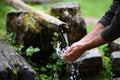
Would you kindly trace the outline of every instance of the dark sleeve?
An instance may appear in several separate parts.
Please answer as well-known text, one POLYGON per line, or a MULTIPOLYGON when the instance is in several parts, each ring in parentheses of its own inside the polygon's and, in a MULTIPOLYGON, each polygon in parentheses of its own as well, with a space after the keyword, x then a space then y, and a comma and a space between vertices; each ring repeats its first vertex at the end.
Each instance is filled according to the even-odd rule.
POLYGON ((115 16, 112 21, 110 25, 107 27, 105 29, 101 34, 102 38, 106 41, 108 42, 113 41, 119 37, 120 37, 120 8, 119 6, 116 12, 115 16))
POLYGON ((111 24, 111 22, 114 16, 117 9, 120 4, 120 0, 113 0, 113 3, 111 5, 109 9, 105 14, 98 22, 99 23, 103 24, 105 27, 111 24))

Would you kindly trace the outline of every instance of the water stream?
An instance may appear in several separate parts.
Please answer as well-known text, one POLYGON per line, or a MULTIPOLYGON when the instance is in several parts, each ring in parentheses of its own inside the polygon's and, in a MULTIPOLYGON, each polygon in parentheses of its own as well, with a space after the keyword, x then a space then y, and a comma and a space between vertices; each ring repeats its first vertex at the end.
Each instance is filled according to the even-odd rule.
MULTIPOLYGON (((66 47, 62 49, 60 48, 61 42, 59 40, 57 43, 56 52, 59 58, 60 57, 62 59, 64 59, 63 56, 62 56, 67 47, 69 47, 68 37, 67 36, 67 32, 66 32, 62 30, 61 31, 61 35, 62 33, 64 40, 65 38, 66 46, 66 47)), ((78 67, 76 67, 74 62, 68 62, 70 71, 70 80, 81 80, 80 77, 80 75, 78 67)))

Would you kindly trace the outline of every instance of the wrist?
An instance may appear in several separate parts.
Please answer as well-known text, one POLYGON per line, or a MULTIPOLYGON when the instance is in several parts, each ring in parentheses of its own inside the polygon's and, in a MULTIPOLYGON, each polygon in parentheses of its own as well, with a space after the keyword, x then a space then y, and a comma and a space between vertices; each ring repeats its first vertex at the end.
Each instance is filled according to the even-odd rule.
POLYGON ((78 42, 79 46, 78 45, 80 52, 86 52, 84 51, 88 50, 88 46, 87 43, 85 43, 80 41, 78 42))

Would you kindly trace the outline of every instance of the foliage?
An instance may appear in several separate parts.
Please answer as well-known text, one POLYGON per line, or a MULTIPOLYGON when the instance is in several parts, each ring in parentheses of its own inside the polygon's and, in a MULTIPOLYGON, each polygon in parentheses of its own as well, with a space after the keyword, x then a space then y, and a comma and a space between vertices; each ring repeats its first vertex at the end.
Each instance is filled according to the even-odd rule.
POLYGON ((26 56, 30 56, 30 58, 33 54, 34 53, 40 51, 40 49, 38 48, 34 48, 31 46, 27 48, 26 52, 26 56))
POLYGON ((6 33, 6 29, 5 31, 6 27, 6 23, 7 13, 13 10, 15 10, 9 6, 9 5, 4 2, 4 0, 3 0, 1 1, 0 2, 0 38, 4 38, 6 33))
POLYGON ((16 40, 16 34, 14 33, 10 33, 6 35, 5 38, 6 42, 12 45, 14 45, 16 42, 15 38, 16 40))
POLYGON ((108 44, 106 44, 101 46, 100 45, 99 49, 102 54, 103 52, 102 56, 103 54, 103 67, 102 74, 103 74, 102 78, 103 76, 102 80, 112 80, 113 76, 112 69, 112 67, 110 55, 110 53, 108 57, 108 54, 105 54, 109 51, 108 44))
MULTIPOLYGON (((48 60, 47 64, 46 65, 36 66, 39 65, 31 61, 31 58, 34 53, 35 55, 35 53, 40 51, 40 49, 38 48, 33 48, 33 46, 28 47, 26 50, 22 51, 22 50, 24 47, 23 43, 19 44, 16 44, 16 35, 15 33, 11 33, 7 35, 6 38, 6 42, 12 45, 15 50, 19 53, 21 54, 19 55, 24 55, 24 57, 27 61, 33 68, 37 73, 37 75, 36 80, 62 80, 60 79, 65 80, 69 80, 67 79, 68 77, 63 75, 63 72, 66 76, 68 74, 66 74, 64 69, 65 65, 65 61, 60 59, 56 54, 57 53, 53 53, 48 60), (61 77, 62 76, 64 77, 61 77)), ((56 36, 58 36, 56 32, 55 35, 56 36)), ((16 72, 16 69, 15 70, 16 72)))
POLYGON ((104 56, 103 59, 104 57, 104 61, 103 74, 103 80, 112 80, 113 76, 111 64, 111 61, 109 57, 104 56))
POLYGON ((65 61, 62 60, 58 58, 59 57, 55 54, 57 53, 53 53, 49 59, 47 60, 49 61, 48 64, 44 65, 46 66, 41 66, 40 68, 40 72, 42 72, 38 75, 37 80, 68 80, 68 77, 67 76, 64 76, 64 74, 66 75, 68 74, 66 74, 65 74, 65 70, 64 71, 65 61))

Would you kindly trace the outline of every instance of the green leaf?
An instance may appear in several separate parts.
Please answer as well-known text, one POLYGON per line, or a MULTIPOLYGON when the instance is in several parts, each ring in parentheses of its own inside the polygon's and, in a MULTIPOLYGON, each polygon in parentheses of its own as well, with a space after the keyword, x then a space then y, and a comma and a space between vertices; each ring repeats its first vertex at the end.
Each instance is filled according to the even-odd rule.
POLYGON ((34 52, 37 52, 41 50, 38 48, 34 48, 34 52))
POLYGON ((31 46, 28 48, 27 48, 26 52, 28 53, 25 55, 30 56, 34 55, 32 54, 39 51, 41 50, 38 48, 34 48, 31 46))
POLYGON ((41 67, 40 70, 42 71, 46 71, 48 70, 44 67, 41 67))

